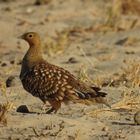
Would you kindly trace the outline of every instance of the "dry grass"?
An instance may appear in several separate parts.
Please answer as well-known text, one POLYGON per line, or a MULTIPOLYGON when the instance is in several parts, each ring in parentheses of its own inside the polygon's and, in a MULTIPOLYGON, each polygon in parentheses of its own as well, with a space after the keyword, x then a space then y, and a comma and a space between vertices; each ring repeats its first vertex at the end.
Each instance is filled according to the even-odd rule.
POLYGON ((103 116, 105 117, 103 118, 107 118, 111 120, 111 119, 116 120, 114 119, 119 120, 121 116, 120 115, 118 112, 112 111, 108 109, 95 109, 95 110, 87 113, 87 115, 92 117, 95 118, 99 118, 103 116))
POLYGON ((100 87, 107 87, 111 86, 116 87, 122 86, 134 88, 139 88, 140 86, 140 66, 139 62, 135 61, 133 61, 129 62, 131 61, 127 62, 125 67, 122 68, 122 72, 118 73, 114 73, 113 75, 103 74, 99 76, 95 75, 94 74, 94 79, 90 78, 89 73, 88 75, 88 70, 86 66, 82 65, 79 71, 79 79, 84 82, 88 82, 89 84, 94 85, 100 87))
MULTIPOLYGON (((96 76, 95 80, 94 78, 94 83, 96 86, 103 87, 110 86, 117 87, 122 86, 134 88, 139 88, 140 86, 140 64, 138 62, 134 61, 132 62, 128 62, 126 65, 126 67, 122 68, 122 72, 120 73, 113 73, 115 74, 108 76, 110 75, 105 75, 101 77, 102 76, 98 77, 96 76)), ((86 79, 88 79, 87 77, 86 79)))
POLYGON ((127 37, 116 42, 116 45, 121 45, 126 47, 131 46, 137 46, 140 41, 140 39, 136 37, 132 37, 131 36, 127 37))
POLYGON ((94 118, 102 117, 103 116, 114 120, 115 119, 119 120, 121 117, 121 113, 125 113, 127 112, 128 114, 138 110, 140 109, 140 98, 139 91, 134 91, 129 89, 131 88, 125 88, 122 94, 121 100, 116 103, 112 105, 111 104, 111 109, 97 109, 88 113, 88 115, 94 118), (122 112, 123 111, 125 112, 122 112))
POLYGON ((140 109, 140 95, 138 93, 134 93, 132 90, 128 89, 124 90, 124 91, 122 95, 122 100, 121 100, 112 106, 112 107, 116 109, 120 109, 121 108, 126 109, 132 111, 130 110, 135 110, 140 109))
POLYGON ((138 0, 113 0, 113 2, 111 6, 108 10, 107 16, 108 15, 104 24, 97 26, 96 29, 103 32, 113 31, 117 31, 128 30, 133 28, 136 27, 139 20, 140 10, 140 1, 138 0), (130 14, 133 15, 137 15, 137 17, 133 18, 129 16, 130 14))
POLYGON ((140 66, 139 62, 134 62, 136 61, 132 62, 129 62, 126 68, 122 69, 124 70, 124 75, 129 83, 132 84, 129 86, 134 87, 140 87, 140 66))
POLYGON ((3 81, 2 83, 2 79, 0 82, 0 90, 3 96, 5 96, 7 103, 8 101, 8 99, 6 91, 6 85, 3 81))
POLYGON ((119 31, 128 30, 137 27, 137 23, 139 24, 140 6, 140 1, 138 0, 113 0, 112 5, 108 8, 107 15, 105 18, 105 19, 102 24, 98 24, 93 26, 87 27, 75 27, 71 29, 70 29, 69 33, 70 35, 74 35, 78 33, 81 34, 89 32, 101 32, 105 33, 111 31, 115 31, 115 32, 119 31), (130 16, 131 15, 133 16, 130 16))
POLYGON ((108 85, 108 87, 112 84, 113 80, 111 80, 111 78, 109 76, 106 75, 102 76, 98 77, 100 76, 96 76, 96 78, 94 80, 94 84, 98 87, 107 87, 108 85))
POLYGON ((114 0, 113 2, 112 11, 114 16, 117 17, 121 15, 122 14, 133 14, 140 15, 140 1, 138 0, 114 0))
POLYGON ((0 89, 3 96, 5 96, 6 100, 6 103, 0 103, 0 123, 6 125, 7 125, 7 112, 13 108, 13 103, 9 102, 6 91, 6 87, 5 83, 1 82, 0 83, 0 89))
MULTIPOLYGON (((124 109, 129 111, 133 110, 137 110, 140 109, 140 98, 139 91, 135 89, 139 89, 140 85, 140 65, 138 61, 130 61, 132 62, 128 62, 125 68, 124 67, 122 73, 118 74, 114 74, 112 77, 108 78, 108 81, 106 82, 106 86, 123 86, 125 87, 120 101, 112 105, 112 108, 115 109, 124 109)), ((104 86, 106 78, 103 79, 103 81, 101 77, 96 80, 94 80, 95 83, 101 86, 104 86)), ((102 111, 95 110, 95 112, 93 113, 92 111, 92 114, 95 114, 98 116, 101 115, 102 111)))
POLYGON ((67 32, 56 32, 56 34, 57 36, 53 38, 50 38, 48 37, 46 42, 44 44, 44 52, 48 54, 50 56, 54 56, 60 54, 64 52, 68 44, 68 36, 67 32))
MULTIPOLYGON (((88 83, 90 85, 100 87, 106 86, 110 86, 112 83, 111 77, 110 79, 108 75, 104 75, 100 76, 94 75, 94 78, 92 78, 89 76, 88 69, 85 65, 82 65, 80 68, 78 75, 79 79, 80 80, 84 82, 84 83, 88 83)), ((94 70, 102 73, 102 71, 100 71, 96 69, 94 70)))
POLYGON ((8 103, 0 104, 0 123, 6 125, 7 125, 7 112, 13 108, 13 103, 12 103, 6 102, 8 103))
POLYGON ((93 83, 93 82, 89 76, 87 71, 87 67, 83 65, 82 65, 80 69, 78 74, 79 80, 84 81, 82 82, 87 82, 91 84, 93 83))
POLYGON ((138 44, 140 41, 140 39, 133 37, 128 37, 125 43, 124 42, 124 46, 128 47, 126 46, 132 46, 133 44, 133 46, 138 44))

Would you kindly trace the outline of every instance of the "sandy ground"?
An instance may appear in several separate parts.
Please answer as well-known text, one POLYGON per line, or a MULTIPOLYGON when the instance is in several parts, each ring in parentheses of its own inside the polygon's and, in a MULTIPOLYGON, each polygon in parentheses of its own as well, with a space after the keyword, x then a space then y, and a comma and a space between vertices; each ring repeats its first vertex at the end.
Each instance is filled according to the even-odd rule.
POLYGON ((109 17, 109 9, 111 6, 111 1, 103 0, 50 0, 49 4, 39 5, 34 5, 35 1, 33 0, 12 0, 9 2, 0 2, 0 81, 2 86, 11 75, 13 77, 12 81, 7 83, 9 87, 5 88, 1 86, 0 99, 0 103, 4 105, 7 101, 11 106, 6 114, 7 123, 0 122, 0 140, 74 140, 114 140, 118 139, 133 140, 131 139, 140 140, 140 126, 134 123, 134 113, 140 109, 140 91, 139 89, 140 83, 140 18, 139 17, 140 13, 136 14, 120 14, 117 18, 109 17), (37 114, 42 112, 42 107, 43 103, 38 99, 33 97, 24 90, 23 89, 18 77, 20 72, 21 65, 21 61, 28 47, 27 43, 17 38, 20 35, 28 31, 34 31, 40 33, 42 40, 42 44, 44 47, 44 56, 47 61, 60 66, 70 71, 82 80, 99 86, 108 93, 107 99, 112 108, 110 109, 101 105, 93 105, 89 106, 78 104, 71 104, 68 106, 63 105, 57 114, 37 114), (16 112, 17 108, 22 105, 26 105, 32 113, 22 113, 16 112))

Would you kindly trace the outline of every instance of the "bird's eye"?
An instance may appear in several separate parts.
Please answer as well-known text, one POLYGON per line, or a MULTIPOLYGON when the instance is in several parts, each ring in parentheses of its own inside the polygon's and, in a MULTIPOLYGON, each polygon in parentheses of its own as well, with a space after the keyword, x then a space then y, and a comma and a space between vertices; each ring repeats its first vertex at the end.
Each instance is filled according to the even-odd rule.
POLYGON ((29 34, 29 38, 32 38, 33 35, 31 34, 29 34))

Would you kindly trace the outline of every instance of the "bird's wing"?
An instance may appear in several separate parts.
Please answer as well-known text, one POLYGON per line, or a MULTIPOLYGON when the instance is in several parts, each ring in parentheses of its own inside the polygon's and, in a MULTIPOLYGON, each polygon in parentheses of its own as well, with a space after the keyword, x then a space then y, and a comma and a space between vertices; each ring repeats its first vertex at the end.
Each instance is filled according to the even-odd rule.
POLYGON ((77 79, 76 79, 74 75, 73 75, 68 71, 64 69, 54 65, 52 65, 48 63, 40 63, 36 65, 23 77, 27 77, 23 79, 22 80, 25 89, 30 92, 33 96, 37 96, 43 99, 51 98, 55 98, 57 100, 63 100, 64 97, 68 98, 71 96, 76 99, 87 99, 97 97, 100 95, 96 90, 91 88, 83 83, 77 79))
POLYGON ((86 99, 100 97, 105 97, 107 94, 103 92, 100 92, 100 88, 96 87, 91 87, 88 85, 79 80, 72 74, 68 71, 62 68, 55 66, 54 65, 52 69, 54 69, 58 72, 56 72, 56 77, 59 77, 61 82, 62 82, 62 86, 60 83, 61 90, 62 88, 65 93, 65 96, 68 96, 69 94, 74 95, 76 95, 75 98, 86 99), (60 74, 60 78, 59 76, 60 74))
POLYGON ((51 67, 52 71, 54 68, 54 71, 57 83, 56 85, 59 85, 60 89, 60 90, 64 90, 61 92, 65 93, 65 97, 66 96, 69 94, 78 96, 74 98, 78 99, 77 98, 77 97, 81 99, 86 99, 100 97, 105 97, 107 94, 103 92, 100 92, 100 88, 96 87, 90 87, 90 85, 88 85, 79 80, 72 74, 68 71, 64 69, 54 65, 51 65, 52 69, 51 67))
POLYGON ((65 95, 66 90, 71 89, 72 89, 72 86, 70 86, 67 80, 70 76, 74 78, 74 76, 72 75, 67 71, 62 68, 50 64, 45 62, 44 62, 37 64, 31 68, 28 72, 25 73, 23 78, 21 79, 23 84, 23 87, 34 96, 36 96, 44 100, 48 98, 52 98, 58 100, 63 100, 63 99, 65 95))
POLYGON ((71 89, 69 90, 73 90, 69 93, 72 93, 72 91, 74 91, 73 93, 78 96, 81 99, 86 99, 100 97, 105 97, 107 94, 103 92, 99 91, 102 90, 98 87, 92 87, 89 85, 83 82, 78 79, 68 71, 64 69, 61 68, 62 76, 62 80, 66 80, 67 83, 66 88, 67 86, 71 89))

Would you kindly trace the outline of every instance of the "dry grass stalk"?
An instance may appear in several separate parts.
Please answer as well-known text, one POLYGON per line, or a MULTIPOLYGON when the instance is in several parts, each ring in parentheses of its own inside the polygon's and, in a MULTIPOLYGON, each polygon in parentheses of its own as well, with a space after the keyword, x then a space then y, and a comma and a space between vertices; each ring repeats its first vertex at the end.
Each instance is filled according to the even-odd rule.
POLYGON ((139 87, 140 85, 140 64, 136 62, 131 62, 128 66, 128 67, 124 69, 124 74, 129 82, 130 82, 132 87, 139 87))
POLYGON ((110 80, 112 79, 106 75, 107 76, 104 76, 100 77, 102 76, 98 77, 96 75, 96 78, 94 80, 94 84, 99 87, 107 87, 111 86, 111 85, 113 81, 114 80, 110 80))
POLYGON ((0 123, 6 125, 7 125, 7 112, 14 106, 12 105, 14 104, 10 103, 6 102, 8 103, 0 104, 0 123))
POLYGON ((140 15, 140 1, 138 0, 114 0, 113 5, 113 12, 115 16, 119 11, 120 16, 122 14, 133 14, 140 15))
POLYGON ((123 39, 117 41, 116 44, 117 45, 121 45, 126 47, 129 46, 134 46, 135 45, 136 46, 140 41, 140 39, 136 37, 132 37, 131 36, 127 37, 123 39))
POLYGON ((131 29, 135 27, 138 21, 138 18, 132 19, 132 17, 130 21, 130 19, 125 17, 125 18, 122 16, 130 14, 138 15, 139 17, 140 13, 140 1, 138 0, 113 0, 112 6, 109 8, 108 12, 108 16, 106 21, 105 24, 99 26, 98 28, 102 31, 106 32, 107 31, 117 31, 131 29))
MULTIPOLYGON (((89 76, 87 67, 84 65, 82 65, 79 71, 78 76, 80 80, 84 82, 89 84, 90 85, 94 86, 101 87, 106 83, 106 79, 108 78, 102 77, 98 77, 96 74, 94 79, 90 78, 90 76, 89 76)), ((110 82, 107 82, 106 86, 110 84, 110 82)))
POLYGON ((7 119, 5 115, 6 115, 7 110, 7 106, 5 105, 0 104, 0 123, 6 125, 7 125, 7 119))
POLYGON ((140 96, 135 94, 133 93, 135 92, 128 90, 130 89, 128 89, 124 91, 122 96, 122 100, 121 100, 112 106, 113 108, 114 110, 114 108, 117 109, 121 108, 129 110, 135 110, 140 109, 140 96))
POLYGON ((6 84, 4 82, 0 81, 0 90, 3 96, 4 95, 5 96, 7 103, 8 101, 8 99, 6 91, 6 84))
POLYGON ((99 83, 97 85, 99 84, 101 86, 110 86, 117 87, 121 85, 122 86, 128 87, 139 88, 140 86, 140 64, 137 62, 130 62, 126 65, 128 66, 122 69, 124 70, 120 73, 115 73, 111 76, 108 76, 107 78, 107 76, 103 78, 100 77, 98 80, 98 77, 95 81, 94 79, 95 83, 99 83))
POLYGON ((87 67, 83 65, 82 65, 79 71, 79 75, 78 76, 81 81, 90 83, 91 85, 93 82, 90 78, 87 71, 87 67))
POLYGON ((12 109, 13 107, 13 103, 10 103, 8 100, 7 94, 6 91, 6 87, 5 83, 1 82, 0 83, 0 88, 2 95, 4 95, 7 101, 5 102, 7 103, 0 103, 0 123, 6 125, 7 125, 7 116, 6 116, 8 111, 12 109))
POLYGON ((55 56, 56 54, 60 54, 64 52, 65 49, 68 44, 68 36, 67 32, 63 33, 64 32, 60 33, 62 32, 57 32, 56 31, 57 37, 53 38, 49 38, 47 39, 47 43, 44 43, 44 50, 47 54, 48 53, 49 56, 55 56))

